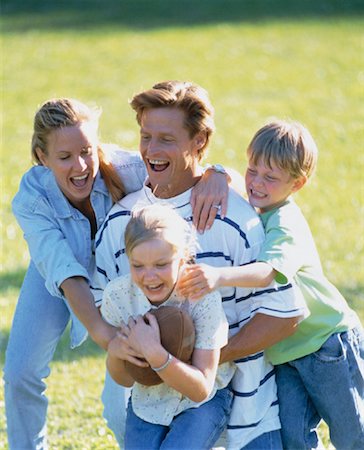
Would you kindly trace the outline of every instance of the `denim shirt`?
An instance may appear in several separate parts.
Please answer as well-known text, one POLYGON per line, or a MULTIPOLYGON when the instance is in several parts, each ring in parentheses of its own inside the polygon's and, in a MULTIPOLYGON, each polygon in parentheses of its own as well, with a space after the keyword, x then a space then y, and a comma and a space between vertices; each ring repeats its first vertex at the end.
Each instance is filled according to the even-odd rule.
MULTIPOLYGON (((19 190, 13 200, 12 205, 13 212, 22 230, 29 249, 31 261, 45 281, 45 286, 52 296, 63 298, 60 286, 67 278, 81 276, 91 282, 94 264, 94 252, 92 246, 90 222, 82 213, 71 205, 60 189, 51 170, 43 166, 33 166, 22 178, 19 190)), ((146 170, 139 154, 121 150, 115 147, 106 147, 109 158, 122 180, 127 193, 139 190, 146 177, 146 170)), ((113 202, 99 171, 94 182, 91 194, 91 203, 94 210, 98 228, 100 227, 113 202)), ((79 345, 85 334, 84 328, 71 311, 73 323, 74 345, 79 345)))

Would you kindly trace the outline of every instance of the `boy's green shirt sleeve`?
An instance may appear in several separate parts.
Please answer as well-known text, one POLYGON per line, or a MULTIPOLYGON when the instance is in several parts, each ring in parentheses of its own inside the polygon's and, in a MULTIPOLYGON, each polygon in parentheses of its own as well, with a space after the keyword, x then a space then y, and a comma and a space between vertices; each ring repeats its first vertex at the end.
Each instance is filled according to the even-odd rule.
POLYGON ((298 224, 291 223, 291 221, 287 215, 282 213, 281 208, 277 208, 268 212, 261 214, 261 218, 266 234, 265 240, 257 261, 265 262, 278 272, 274 280, 281 284, 285 284, 293 279, 295 275, 304 264, 304 250, 300 241, 296 237, 299 232, 297 229, 298 224))

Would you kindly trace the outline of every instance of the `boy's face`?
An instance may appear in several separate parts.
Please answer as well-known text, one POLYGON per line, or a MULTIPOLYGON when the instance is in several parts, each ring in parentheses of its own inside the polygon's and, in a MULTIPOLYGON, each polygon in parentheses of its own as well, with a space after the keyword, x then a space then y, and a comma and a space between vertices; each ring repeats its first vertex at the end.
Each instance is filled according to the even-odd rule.
POLYGON ((138 245, 131 251, 129 259, 131 276, 134 282, 140 288, 151 303, 157 305, 162 303, 167 300, 172 292, 177 281, 180 267, 182 264, 182 258, 174 249, 171 244, 161 239, 152 239, 138 245))
POLYGON ((302 187, 305 181, 304 177, 295 180, 289 173, 282 169, 272 162, 270 167, 265 165, 261 158, 256 165, 250 158, 246 171, 245 180, 246 190, 250 204, 259 210, 259 212, 263 213, 282 205, 290 195, 302 187))

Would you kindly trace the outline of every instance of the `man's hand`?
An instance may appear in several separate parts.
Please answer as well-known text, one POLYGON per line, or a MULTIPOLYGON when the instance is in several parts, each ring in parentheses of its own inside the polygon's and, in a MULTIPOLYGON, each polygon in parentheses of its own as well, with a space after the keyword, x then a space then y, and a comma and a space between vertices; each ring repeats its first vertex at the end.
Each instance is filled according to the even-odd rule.
POLYGON ((197 230, 201 233, 211 228, 217 214, 218 212, 223 219, 226 216, 230 176, 228 174, 218 173, 213 170, 206 170, 199 181, 192 190, 191 198, 190 200, 193 212, 193 222, 197 230))

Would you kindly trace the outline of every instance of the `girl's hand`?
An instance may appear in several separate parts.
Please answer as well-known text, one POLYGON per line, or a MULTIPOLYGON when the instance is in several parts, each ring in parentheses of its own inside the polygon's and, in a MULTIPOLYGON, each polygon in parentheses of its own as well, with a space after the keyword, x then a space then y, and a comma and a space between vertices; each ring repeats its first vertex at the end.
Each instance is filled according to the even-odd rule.
POLYGON ((204 264, 195 264, 191 265, 186 265, 177 283, 178 294, 191 300, 197 300, 201 298, 219 287, 219 271, 217 268, 204 264))
POLYGON ((201 233, 211 228, 217 214, 224 218, 226 214, 229 188, 229 182, 232 180, 228 174, 218 173, 213 170, 206 170, 197 184, 193 187, 190 201, 193 212, 193 222, 197 230, 201 233))
POLYGON ((128 324, 129 331, 128 334, 128 341, 131 346, 147 360, 150 355, 150 351, 156 348, 161 348, 160 339, 160 333, 158 323, 154 315, 147 313, 146 316, 149 322, 149 324, 145 322, 143 316, 138 316, 134 319, 130 317, 128 324))

